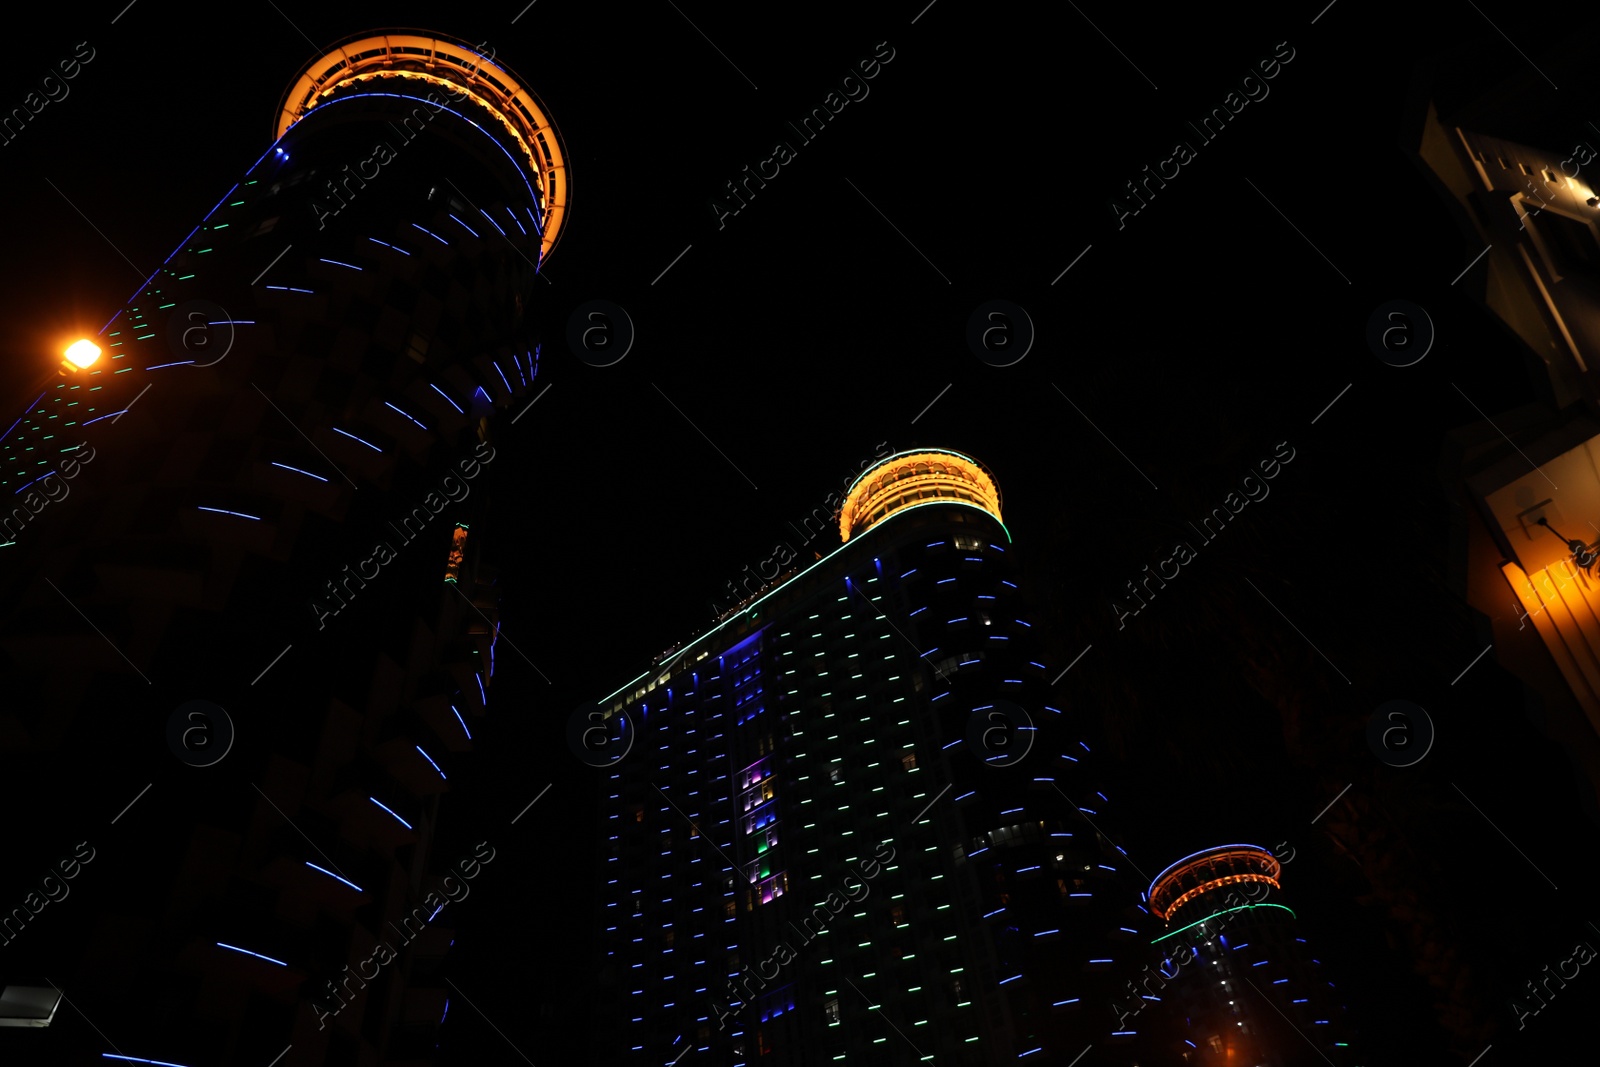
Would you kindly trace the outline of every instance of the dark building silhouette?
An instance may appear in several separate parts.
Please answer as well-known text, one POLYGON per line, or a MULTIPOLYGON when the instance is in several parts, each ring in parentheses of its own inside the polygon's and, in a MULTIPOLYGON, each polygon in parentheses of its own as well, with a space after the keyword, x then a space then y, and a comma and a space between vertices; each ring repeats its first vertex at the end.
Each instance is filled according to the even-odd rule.
POLYGON ((1597 80, 1581 34, 1548 50, 1541 62, 1544 73, 1522 68, 1509 76, 1489 77, 1480 57, 1454 57, 1431 71, 1426 94, 1418 96, 1410 141, 1414 156, 1463 233, 1466 267, 1452 285, 1477 298, 1502 326, 1519 359, 1534 400, 1506 411, 1490 397, 1471 397, 1481 416, 1448 435, 1440 475, 1453 507, 1451 577, 1456 593, 1482 615, 1498 661, 1538 695, 1541 731, 1563 747, 1588 784, 1585 804, 1592 818, 1600 809, 1600 606, 1595 569, 1577 558, 1600 545, 1600 482, 1593 459, 1600 450, 1600 137, 1590 117, 1561 103, 1589 98, 1597 80))

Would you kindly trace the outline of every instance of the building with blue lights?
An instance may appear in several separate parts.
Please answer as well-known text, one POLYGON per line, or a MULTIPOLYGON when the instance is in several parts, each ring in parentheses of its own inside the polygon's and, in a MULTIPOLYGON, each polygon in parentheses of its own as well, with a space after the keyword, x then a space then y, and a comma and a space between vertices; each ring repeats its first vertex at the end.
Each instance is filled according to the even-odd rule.
POLYGON ((855 480, 839 513, 842 547, 738 608, 719 626, 656 660, 648 670, 594 705, 627 755, 603 770, 600 998, 595 1009, 596 1064, 664 1064, 686 1055, 713 1053, 712 1063, 803 1065, 839 1062, 1066 1063, 1094 1043, 1085 1063, 1130 1063, 1137 1027, 1115 1035, 1114 993, 1152 934, 1124 855, 1105 835, 1113 817, 1070 709, 1052 695, 1018 585, 998 488, 981 464, 956 452, 922 448, 887 457, 855 480))
POLYGON ((1168 926, 1152 943, 1160 959, 1144 977, 1138 995, 1160 994, 1160 1026, 1149 1047, 1165 1061, 1209 1067, 1288 1067, 1322 1061, 1344 1067, 1357 1063, 1350 1042, 1345 1009, 1320 960, 1314 958, 1296 928, 1295 913, 1281 900, 1281 863, 1269 850, 1251 844, 1217 846, 1183 858, 1158 874, 1147 891, 1148 911, 1168 926))
MULTIPOLYGON (((137 856, 111 903, 40 936, 24 929, 6 948, 13 973, 48 974, 90 1009, 130 1063, 426 1063, 448 1004, 436 967, 452 940, 447 867, 484 835, 441 821, 442 800, 469 759, 492 692, 499 627, 494 575, 482 543, 498 416, 525 407, 539 366, 539 270, 561 231, 570 189, 561 144, 541 104, 506 65, 460 41, 406 30, 351 38, 306 65, 278 105, 269 146, 176 249, 17 415, 0 437, 0 486, 14 522, 0 534, 0 657, 9 688, 0 728, 9 788, 103 791, 107 819, 138 793, 112 829, 97 821, 98 875, 137 856), (232 746, 214 767, 183 766, 163 734, 174 708, 196 698, 226 709, 235 729, 232 746)), ((39 1062, 80 1062, 55 1045, 39 1062)), ((0 1060, 20 1063, 27 1053, 9 1043, 0 1060)), ((47 1043, 60 1026, 22 1035, 47 1043)))

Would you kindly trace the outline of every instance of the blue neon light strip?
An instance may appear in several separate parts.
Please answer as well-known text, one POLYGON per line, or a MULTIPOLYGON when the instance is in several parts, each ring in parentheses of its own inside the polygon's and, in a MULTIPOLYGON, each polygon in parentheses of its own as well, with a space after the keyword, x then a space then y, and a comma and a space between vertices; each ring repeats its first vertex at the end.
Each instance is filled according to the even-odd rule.
POLYGON ((401 817, 391 809, 375 798, 369 796, 369 800, 392 816, 403 825, 406 829, 411 830, 413 829, 412 825, 401 817))
POLYGON ((449 242, 416 223, 411 223, 413 227, 434 238, 449 247, 449 242))
MULTIPOLYGON (((18 424, 22 421, 22 417, 19 417, 6 431, 4 434, 0 434, 0 441, 3 441, 18 424)), ((44 393, 41 393, 39 397, 35 399, 35 401, 29 404, 25 409, 24 417, 32 409, 33 405, 37 403, 39 399, 42 399, 44 393)))
POLYGON ((330 427, 333 431, 365 445, 381 454, 382 450, 376 446, 354 435, 335 427, 330 427))
POLYGON ((271 958, 245 949, 219 942, 216 942, 217 946, 244 954, 281 966, 287 967, 288 965, 282 961, 271 958))
POLYGON ((404 99, 426 104, 433 110, 447 112, 459 118, 484 134, 497 147, 505 154, 523 180, 531 203, 542 208, 542 204, 527 176, 525 163, 519 163, 506 148, 480 125, 458 112, 451 109, 408 94, 374 92, 353 94, 324 102, 305 114, 308 115, 314 111, 348 101, 370 96, 404 99))
POLYGON ((52 470, 27 483, 14 490, 14 495, 43 479, 57 473, 52 470))
POLYGON ((458 413, 463 415, 466 413, 452 399, 435 385, 430 382, 430 387, 448 402, 458 413))
POLYGON ((416 425, 420 428, 426 430, 426 426, 396 406, 386 401, 383 405, 400 414, 416 425))
POLYGON ((358 892, 364 892, 360 887, 335 873, 327 870, 311 862, 307 861, 305 866, 336 879, 358 892))
POLYGON ((284 464, 272 460, 271 465, 287 470, 296 472, 306 476, 311 477, 321 482, 328 482, 327 478, 284 464))
POLYGON ((418 745, 416 749, 433 767, 439 774, 441 779, 448 780, 444 773, 433 759, 418 745))

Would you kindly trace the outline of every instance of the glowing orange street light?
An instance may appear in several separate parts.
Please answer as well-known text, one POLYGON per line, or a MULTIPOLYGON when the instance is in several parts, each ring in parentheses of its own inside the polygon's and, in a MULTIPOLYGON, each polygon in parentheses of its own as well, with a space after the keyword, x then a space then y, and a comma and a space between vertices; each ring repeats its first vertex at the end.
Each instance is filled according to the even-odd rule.
POLYGON ((78 369, 85 369, 93 365, 101 355, 102 349, 87 339, 80 339, 68 347, 64 354, 66 363, 78 369))

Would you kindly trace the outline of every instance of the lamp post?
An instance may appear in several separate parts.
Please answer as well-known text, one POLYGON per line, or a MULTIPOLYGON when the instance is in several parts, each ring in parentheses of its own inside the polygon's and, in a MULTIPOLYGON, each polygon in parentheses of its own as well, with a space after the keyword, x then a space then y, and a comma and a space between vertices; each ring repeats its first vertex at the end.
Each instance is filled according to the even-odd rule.
POLYGON ((1547 519, 1541 516, 1535 523, 1544 527, 1566 543, 1567 548, 1572 554, 1573 561, 1579 568, 1587 573, 1600 557, 1600 552, 1592 549, 1582 541, 1566 538, 1553 528, 1549 523, 1547 519))

